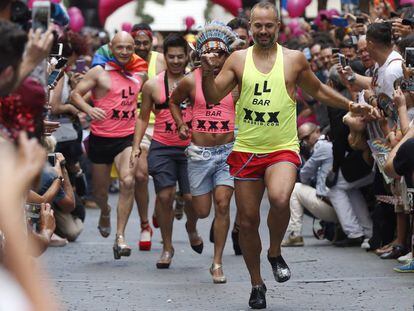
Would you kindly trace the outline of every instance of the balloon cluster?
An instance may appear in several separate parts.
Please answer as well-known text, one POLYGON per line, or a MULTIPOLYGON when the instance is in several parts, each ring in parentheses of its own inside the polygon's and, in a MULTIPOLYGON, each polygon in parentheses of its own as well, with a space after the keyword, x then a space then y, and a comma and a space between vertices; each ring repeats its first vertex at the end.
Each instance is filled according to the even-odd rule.
POLYGON ((68 9, 68 13, 70 20, 69 25, 71 30, 75 32, 79 32, 84 27, 85 23, 85 21, 82 13, 80 9, 76 7, 71 7, 68 9))

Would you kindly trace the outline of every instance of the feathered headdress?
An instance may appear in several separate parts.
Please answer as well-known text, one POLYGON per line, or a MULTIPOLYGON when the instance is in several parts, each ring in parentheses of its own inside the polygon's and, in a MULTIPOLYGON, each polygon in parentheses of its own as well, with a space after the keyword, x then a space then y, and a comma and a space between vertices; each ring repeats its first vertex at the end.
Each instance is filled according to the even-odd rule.
POLYGON ((212 21, 211 23, 207 24, 201 32, 197 35, 196 46, 196 51, 199 56, 202 54, 207 53, 213 50, 221 50, 229 54, 240 46, 244 44, 244 41, 238 38, 237 34, 233 32, 231 28, 220 22, 216 21, 212 21))

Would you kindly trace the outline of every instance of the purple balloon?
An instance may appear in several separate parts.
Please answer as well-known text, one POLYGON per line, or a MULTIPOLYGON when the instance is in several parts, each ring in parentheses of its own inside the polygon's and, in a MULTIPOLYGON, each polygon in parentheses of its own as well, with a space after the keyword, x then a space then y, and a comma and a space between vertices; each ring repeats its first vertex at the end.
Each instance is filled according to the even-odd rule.
POLYGON ((306 7, 306 1, 308 0, 288 0, 287 3, 287 12, 288 12, 290 17, 297 17, 301 16, 304 12, 306 7))
POLYGON ((75 32, 79 32, 84 27, 85 23, 85 21, 82 13, 80 9, 76 7, 71 7, 67 10, 70 20, 69 25, 71 30, 72 30, 75 32))

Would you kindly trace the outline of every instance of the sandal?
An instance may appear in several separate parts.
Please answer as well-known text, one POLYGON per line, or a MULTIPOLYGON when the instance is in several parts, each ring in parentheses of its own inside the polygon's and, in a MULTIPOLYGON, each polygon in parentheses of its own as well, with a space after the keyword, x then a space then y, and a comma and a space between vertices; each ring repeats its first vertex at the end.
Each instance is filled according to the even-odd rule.
POLYGON ((392 251, 393 247, 393 243, 389 243, 391 244, 388 244, 380 248, 375 250, 375 254, 379 256, 385 253, 387 253, 391 251, 392 251))
POLYGON ((199 235, 197 231, 191 232, 188 231, 187 226, 188 223, 185 224, 185 225, 188 235, 190 243, 191 248, 197 253, 200 254, 202 253, 204 244, 202 239, 199 235), (195 245, 194 243, 196 243, 198 242, 200 243, 195 245), (199 242, 200 240, 201 242, 201 243, 199 242))
POLYGON ((113 248, 114 258, 117 260, 121 258, 121 256, 125 256, 126 257, 130 256, 131 252, 131 248, 126 244, 125 239, 123 235, 116 235, 115 243, 114 244, 113 248))
POLYGON ((163 251, 159 260, 157 261, 156 266, 159 269, 168 269, 172 261, 172 259, 174 255, 174 249, 171 250, 173 251, 163 251))
POLYGON ((97 227, 99 231, 102 236, 102 237, 106 238, 110 235, 111 231, 110 218, 110 208, 109 211, 108 215, 104 215, 101 210, 101 212, 99 220, 98 227, 97 227), (103 219, 108 220, 109 220, 109 226, 102 226, 100 225, 103 219))
POLYGON ((212 276, 214 285, 215 284, 223 284, 227 282, 226 278, 224 274, 220 276, 215 276, 214 273, 216 271, 223 268, 222 264, 219 264, 213 263, 210 268, 210 273, 212 276))

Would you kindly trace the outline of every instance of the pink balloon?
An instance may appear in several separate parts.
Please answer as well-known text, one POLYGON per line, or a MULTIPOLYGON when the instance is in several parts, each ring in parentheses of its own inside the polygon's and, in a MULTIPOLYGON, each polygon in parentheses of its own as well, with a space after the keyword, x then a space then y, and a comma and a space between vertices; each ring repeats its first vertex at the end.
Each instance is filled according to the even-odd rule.
POLYGON ((223 7, 228 11, 235 16, 239 15, 239 11, 242 7, 242 0, 212 0, 213 3, 220 5, 223 7))
POLYGON ((84 27, 85 23, 84 17, 83 17, 82 13, 79 8, 75 7, 71 7, 68 9, 68 13, 70 20, 69 25, 70 29, 74 31, 75 32, 79 32, 84 27))
POLYGON ((195 23, 195 19, 193 17, 189 16, 187 16, 184 21, 186 26, 186 29, 188 32, 195 23))
POLYGON ((399 4, 400 2, 400 5, 414 4, 414 0, 400 0, 399 4))
POLYGON ((310 3, 311 5, 312 0, 306 0, 305 2, 306 8, 310 3))
POLYGON ((290 17, 299 17, 304 13, 306 6, 306 1, 308 0, 287 0, 287 10, 289 14, 290 17))
POLYGON ((102 25, 104 25, 107 18, 109 16, 116 10, 120 7, 132 1, 133 0, 99 0, 98 6, 99 14, 99 18, 102 25))
POLYGON ((128 22, 123 22, 125 23, 122 23, 121 27, 122 31, 124 31, 130 33, 132 29, 132 24, 128 22))

